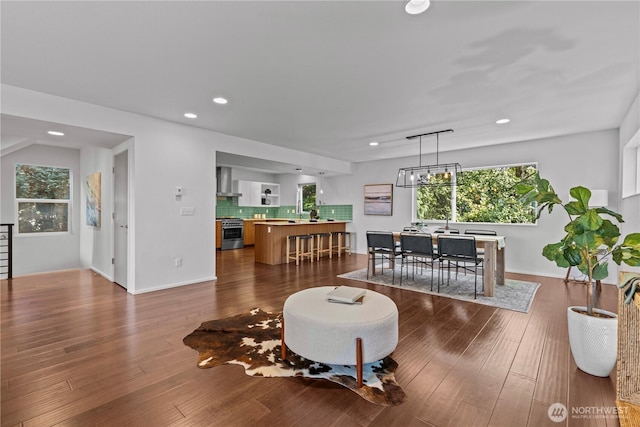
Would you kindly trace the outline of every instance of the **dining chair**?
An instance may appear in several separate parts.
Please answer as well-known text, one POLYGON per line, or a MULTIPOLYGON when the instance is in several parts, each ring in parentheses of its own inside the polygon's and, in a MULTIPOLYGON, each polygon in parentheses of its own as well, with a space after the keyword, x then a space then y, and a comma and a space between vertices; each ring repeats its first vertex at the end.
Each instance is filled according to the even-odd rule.
POLYGON ((496 236, 497 232, 493 230, 470 229, 469 229, 468 229, 464 231, 464 234, 477 235, 483 235, 496 236))
POLYGON ((431 290, 433 290, 433 281, 434 263, 439 260, 439 256, 434 250, 432 235, 424 233, 400 233, 401 258, 400 285, 402 284, 403 269, 407 263, 407 279, 408 277, 408 266, 412 264, 413 268, 412 277, 415 278, 415 271, 417 266, 424 267, 428 265, 431 269, 431 290))
POLYGON ((371 276, 375 276, 375 270, 376 260, 379 254, 382 261, 381 266, 381 271, 384 276, 384 261, 389 260, 389 266, 392 271, 392 283, 395 283, 395 258, 401 254, 400 250, 395 244, 393 233, 389 231, 367 231, 368 262, 367 269, 367 280, 370 276, 370 267, 371 269, 371 276))
MULTIPOLYGON (((453 237, 445 236, 438 237, 438 252, 441 262, 447 261, 447 285, 449 285, 451 264, 454 263, 456 270, 456 280, 458 275, 458 268, 462 268, 466 271, 473 271, 474 275, 474 300, 477 296, 477 279, 478 267, 484 268, 484 258, 477 256, 476 241, 474 236, 457 236, 453 237), (466 265, 473 264, 473 270, 466 265)), ((484 293, 484 273, 482 276, 482 289, 484 293)), ((438 280, 438 291, 439 293, 440 278, 438 280)), ((442 267, 440 271, 444 274, 442 267)))
MULTIPOLYGON (((493 230, 479 229, 469 229, 464 231, 464 234, 469 235, 491 236, 496 236, 497 232, 493 230)), ((484 248, 478 248, 477 251, 478 256, 484 257, 484 248)))
MULTIPOLYGON (((442 234, 446 234, 446 232, 445 228, 440 228, 436 230, 435 229, 435 233, 442 234)), ((459 229, 449 229, 449 234, 460 234, 460 233, 459 229)))

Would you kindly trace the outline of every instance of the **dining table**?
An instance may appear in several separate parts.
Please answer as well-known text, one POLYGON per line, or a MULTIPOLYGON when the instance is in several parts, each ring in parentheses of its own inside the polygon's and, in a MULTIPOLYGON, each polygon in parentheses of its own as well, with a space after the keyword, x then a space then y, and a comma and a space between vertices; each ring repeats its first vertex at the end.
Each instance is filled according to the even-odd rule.
MULTIPOLYGON (((439 236, 444 236, 456 238, 474 237, 476 242, 476 247, 484 249, 484 266, 483 270, 484 280, 484 297, 493 297, 496 284, 502 286, 505 284, 505 261, 506 237, 498 235, 483 235, 432 233, 431 235, 435 245, 439 236)), ((396 241, 400 241, 400 235, 407 232, 394 231, 393 234, 396 241)))

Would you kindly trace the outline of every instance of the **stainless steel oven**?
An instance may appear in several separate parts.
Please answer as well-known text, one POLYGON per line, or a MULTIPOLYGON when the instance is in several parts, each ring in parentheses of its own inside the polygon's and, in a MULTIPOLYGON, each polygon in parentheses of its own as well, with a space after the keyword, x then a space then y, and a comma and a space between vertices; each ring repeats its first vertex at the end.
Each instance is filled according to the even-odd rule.
POLYGON ((221 228, 222 232, 221 241, 221 250, 225 250, 243 248, 244 246, 244 222, 242 219, 230 218, 221 220, 221 228))

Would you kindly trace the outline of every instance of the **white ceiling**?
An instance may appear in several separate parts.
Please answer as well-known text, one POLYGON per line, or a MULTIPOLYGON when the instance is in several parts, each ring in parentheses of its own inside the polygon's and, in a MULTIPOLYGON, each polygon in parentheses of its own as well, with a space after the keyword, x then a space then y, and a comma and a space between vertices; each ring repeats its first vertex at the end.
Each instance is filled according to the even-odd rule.
MULTIPOLYGON (((439 1, 435 0, 427 12, 412 17, 404 12, 402 1, 348 1, 44 2, 1 1, 1 83, 205 128, 224 133, 349 161, 361 161, 418 154, 417 141, 406 141, 405 136, 451 128, 456 132, 440 136, 440 151, 495 144, 618 127, 640 87, 640 1, 439 1), (230 102, 224 107, 210 102, 214 96, 226 96, 230 102), (196 121, 182 117, 187 110, 198 114, 196 121), (499 127, 495 120, 510 117, 511 123, 499 127), (381 143, 376 149, 367 145, 373 140, 381 143)), ((14 117, 3 117, 3 142, 21 137, 4 131, 14 117)), ((423 140, 423 152, 435 151, 435 144, 423 140)))

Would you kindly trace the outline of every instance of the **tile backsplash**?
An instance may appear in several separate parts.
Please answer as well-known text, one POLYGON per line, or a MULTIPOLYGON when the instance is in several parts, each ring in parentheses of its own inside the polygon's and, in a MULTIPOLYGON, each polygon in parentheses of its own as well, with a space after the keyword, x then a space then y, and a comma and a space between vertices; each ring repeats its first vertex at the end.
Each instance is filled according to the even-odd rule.
MULTIPOLYGON (((236 198, 218 198, 216 206, 216 217, 254 218, 254 214, 265 214, 267 218, 285 218, 297 219, 301 216, 296 213, 296 209, 295 205, 285 205, 277 207, 260 207, 238 206, 236 198)), ((352 205, 322 205, 317 209, 320 219, 332 218, 337 220, 352 221, 352 205)), ((302 214, 303 219, 309 218, 309 213, 302 214)))

